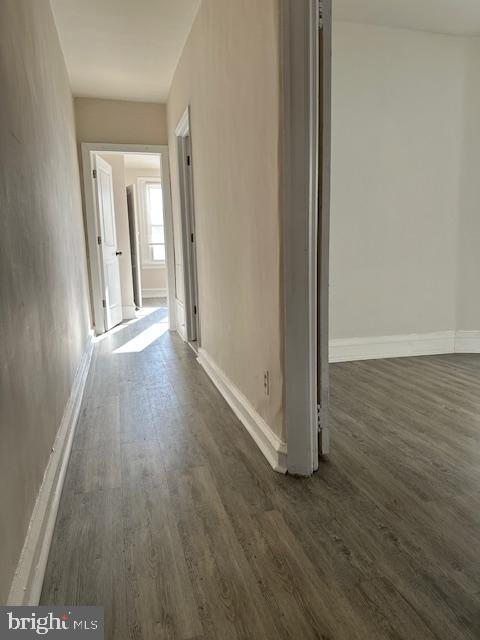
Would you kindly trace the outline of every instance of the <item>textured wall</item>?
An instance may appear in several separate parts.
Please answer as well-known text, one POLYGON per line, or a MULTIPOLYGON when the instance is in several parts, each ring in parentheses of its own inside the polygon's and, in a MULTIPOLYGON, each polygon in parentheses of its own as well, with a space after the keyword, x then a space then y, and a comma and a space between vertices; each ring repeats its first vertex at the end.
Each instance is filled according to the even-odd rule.
POLYGON ((180 242, 180 214, 175 129, 186 107, 190 103, 199 282, 199 306, 203 347, 277 434, 283 435, 281 340, 282 307, 281 298, 279 180, 279 43, 278 0, 203 0, 175 74, 167 105, 167 112, 172 181, 177 284, 182 272, 180 242), (264 395, 263 374, 268 368, 271 378, 271 397, 264 395))
POLYGON ((25 537, 31 514, 80 359, 85 346, 89 324, 85 251, 76 149, 72 98, 48 0, 1 0, 0 5, 0 215, 1 219, 0 252, 0 471, 0 602, 4 604, 25 537))

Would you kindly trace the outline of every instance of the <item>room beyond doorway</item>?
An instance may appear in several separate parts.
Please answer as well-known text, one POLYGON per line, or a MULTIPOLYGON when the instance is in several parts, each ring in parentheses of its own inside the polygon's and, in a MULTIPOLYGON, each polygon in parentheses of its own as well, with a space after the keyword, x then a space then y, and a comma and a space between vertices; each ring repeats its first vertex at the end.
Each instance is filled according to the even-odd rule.
POLYGON ((168 150, 165 146, 84 144, 82 148, 90 272, 91 298, 95 333, 99 335, 119 324, 134 319, 145 304, 152 299, 161 299, 162 306, 168 307, 168 323, 171 330, 176 328, 175 309, 173 303, 175 286, 173 237, 168 150))

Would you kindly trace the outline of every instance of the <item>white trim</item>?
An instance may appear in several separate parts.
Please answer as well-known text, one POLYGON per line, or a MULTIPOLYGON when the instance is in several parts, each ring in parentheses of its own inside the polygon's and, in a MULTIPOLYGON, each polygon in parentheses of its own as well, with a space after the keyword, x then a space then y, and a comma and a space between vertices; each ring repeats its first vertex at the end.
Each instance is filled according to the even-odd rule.
POLYGON ((329 343, 329 363, 374 359, 458 353, 480 353, 480 331, 456 331, 450 330, 448 331, 419 334, 381 336, 361 338, 331 339, 329 343))
POLYGON ((178 172, 181 223, 180 223, 183 264, 184 304, 185 330, 188 341, 196 341, 199 346, 201 342, 197 248, 197 240, 195 224, 195 206, 193 168, 193 155, 191 147, 191 128, 190 105, 188 105, 181 117, 175 129, 178 172), (187 166, 187 156, 190 156, 190 162, 187 166))
POLYGON ((282 119, 281 190, 284 321, 284 410, 288 445, 288 470, 291 474, 309 476, 318 468, 317 379, 317 245, 318 107, 318 35, 316 29, 316 0, 280 0, 281 54, 281 109, 282 119))
POLYGON ((274 470, 280 473, 286 473, 287 467, 287 445, 273 432, 269 426, 240 391, 211 358, 201 346, 197 359, 228 404, 254 440, 274 470))
POLYGON ((24 544, 12 583, 8 599, 8 606, 23 605, 36 606, 39 601, 60 499, 75 431, 93 351, 93 334, 90 333, 85 350, 75 376, 69 398, 52 449, 41 486, 35 504, 24 544))
POLYGON ((141 270, 147 270, 145 271, 152 270, 165 270, 166 266, 166 261, 160 261, 156 262, 152 262, 151 264, 142 264, 141 266, 141 270))
POLYGON ((169 330, 173 332, 176 328, 175 285, 175 261, 174 238, 173 213, 171 194, 171 186, 169 156, 168 146, 166 152, 160 156, 161 166, 161 179, 164 186, 163 191, 164 219, 166 260, 165 264, 167 280, 168 314, 168 318, 169 330))
POLYGON ((128 320, 135 319, 136 317, 136 307, 133 305, 128 305, 126 306, 122 306, 122 314, 123 320, 128 320))
POLYGON ((91 279, 91 295, 93 302, 93 322, 96 335, 105 333, 105 325, 102 301, 103 297, 101 273, 102 266, 97 237, 101 235, 98 231, 99 227, 95 196, 95 186, 92 174, 92 154, 113 152, 122 154, 137 153, 160 155, 161 163, 161 179, 163 186, 165 236, 166 234, 166 264, 168 288, 169 329, 173 331, 176 327, 175 308, 175 289, 173 223, 173 217, 171 205, 169 158, 168 145, 146 145, 95 143, 81 143, 82 163, 85 210, 87 229, 87 242, 91 279))
POLYGON ((189 134, 190 126, 190 112, 189 107, 187 107, 181 117, 175 129, 175 137, 183 137, 189 134))
POLYGON ((480 331, 473 331, 457 330, 455 336, 455 353, 480 353, 480 331))
POLYGON ((167 295, 167 288, 147 288, 143 289, 142 287, 142 297, 145 298, 151 298, 166 297, 167 295))
POLYGON ((321 455, 328 454, 330 449, 329 390, 329 366, 328 361, 329 321, 330 211, 331 189, 331 111, 332 93, 331 89, 332 61, 332 0, 318 0, 313 3, 311 22, 319 22, 315 26, 316 39, 313 48, 317 54, 316 59, 318 66, 316 77, 318 85, 313 98, 319 107, 318 116, 318 132, 317 141, 319 186, 320 192, 318 228, 317 271, 317 402, 319 425, 319 447, 321 455))
POLYGON ((329 359, 330 363, 359 360, 389 358, 453 353, 455 349, 455 331, 448 331, 418 334, 382 336, 361 338, 333 339, 329 341, 329 359))

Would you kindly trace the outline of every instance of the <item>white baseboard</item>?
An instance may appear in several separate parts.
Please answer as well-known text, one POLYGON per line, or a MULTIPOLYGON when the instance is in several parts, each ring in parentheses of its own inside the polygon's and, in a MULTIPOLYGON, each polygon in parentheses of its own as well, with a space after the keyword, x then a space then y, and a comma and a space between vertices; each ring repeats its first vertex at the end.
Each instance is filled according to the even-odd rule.
POLYGON ((167 295, 167 289, 165 288, 145 288, 147 289, 142 289, 142 298, 149 298, 166 297, 167 295))
POLYGON ((398 335, 363 338, 333 339, 329 341, 329 362, 333 363, 338 362, 361 360, 455 353, 480 353, 480 331, 452 331, 439 332, 422 334, 398 335))
POLYGON ((274 470, 281 473, 286 473, 287 467, 287 445, 271 429, 246 398, 211 358, 204 349, 200 347, 198 361, 229 405, 250 434, 274 470))
POLYGON ((329 363, 370 359, 374 359, 441 354, 454 352, 455 340, 455 331, 450 331, 422 334, 398 335, 365 338, 333 339, 329 341, 329 363))
POLYGON ((55 523, 61 494, 71 449, 93 351, 93 334, 90 333, 82 359, 76 373, 69 398, 52 449, 50 457, 32 514, 26 537, 17 568, 12 582, 7 605, 36 606, 39 601, 55 523))
POLYGON ((470 331, 458 330, 455 335, 455 353, 480 353, 480 331, 470 331))
POLYGON ((135 319, 136 317, 136 307, 133 305, 129 305, 127 306, 122 306, 122 312, 123 320, 128 320, 135 319))

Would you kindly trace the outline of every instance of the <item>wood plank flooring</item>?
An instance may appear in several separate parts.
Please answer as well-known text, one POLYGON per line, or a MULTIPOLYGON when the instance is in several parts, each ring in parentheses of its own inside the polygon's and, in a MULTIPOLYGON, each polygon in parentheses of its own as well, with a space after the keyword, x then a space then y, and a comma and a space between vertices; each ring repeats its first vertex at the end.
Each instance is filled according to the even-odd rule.
POLYGON ((312 479, 299 479, 275 474, 199 366, 191 349, 165 330, 165 310, 160 310, 118 331, 97 344, 67 474, 41 599, 42 604, 104 604, 108 640, 136 639, 229 640, 242 639, 343 640, 391 638, 397 640, 480 639, 480 356, 466 355, 423 357, 337 364, 332 366, 333 453, 312 479))

